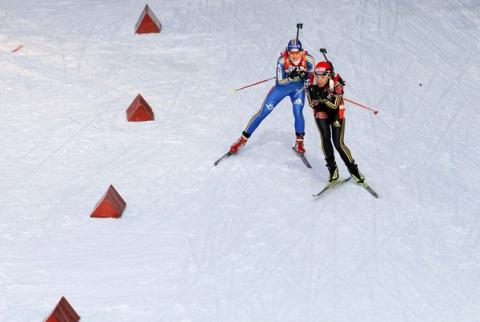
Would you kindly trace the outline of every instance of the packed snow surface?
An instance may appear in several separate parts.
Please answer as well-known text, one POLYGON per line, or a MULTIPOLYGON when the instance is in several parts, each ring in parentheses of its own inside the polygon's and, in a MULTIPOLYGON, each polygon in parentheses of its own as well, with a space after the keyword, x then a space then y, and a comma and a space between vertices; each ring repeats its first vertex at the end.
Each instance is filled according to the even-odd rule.
MULTIPOLYGON (((480 3, 476 0, 406 1, 154 0, 147 2, 164 26, 160 34, 135 35, 134 27, 146 2, 133 0, 0 0, 0 321, 43 321, 64 295, 84 321, 301 322, 333 321, 338 322, 471 322, 480 321, 480 174, 479 163, 480 3), (214 167, 213 162, 228 150, 261 104, 273 81, 232 94, 231 90, 275 75, 276 58, 295 35, 297 22, 304 23, 299 39, 318 62, 322 57, 318 49, 324 46, 336 69, 347 82, 346 97, 381 111, 378 115, 348 103, 345 140, 365 177, 380 195, 378 200, 350 181, 316 200, 311 196, 320 190, 328 178, 318 133, 310 108, 305 105, 307 156, 314 169, 307 169, 291 149, 294 142, 293 116, 290 102, 286 98, 260 126, 243 150, 214 167), (91 219, 90 213, 111 183, 128 204, 121 219, 91 219), (125 110, 140 92, 153 108, 156 120, 152 122, 127 123, 125 110)), ((347 177, 347 171, 337 154, 341 177, 347 177)))

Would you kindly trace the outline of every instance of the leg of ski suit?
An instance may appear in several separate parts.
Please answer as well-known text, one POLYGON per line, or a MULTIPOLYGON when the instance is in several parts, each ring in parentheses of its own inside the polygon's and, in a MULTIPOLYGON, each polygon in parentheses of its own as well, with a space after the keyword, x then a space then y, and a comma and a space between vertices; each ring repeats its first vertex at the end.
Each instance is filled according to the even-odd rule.
POLYGON ((327 164, 327 166, 332 166, 335 164, 335 160, 333 146, 333 144, 349 170, 355 164, 350 151, 344 142, 345 119, 340 119, 336 116, 329 116, 325 118, 320 118, 316 116, 315 120, 320 133, 322 148, 327 164))
POLYGON ((269 115, 280 101, 287 96, 289 96, 292 102, 295 121, 295 129, 296 133, 303 134, 304 132, 304 120, 302 111, 304 103, 305 95, 303 88, 299 90, 290 86, 275 86, 271 88, 260 109, 251 119, 247 125, 243 133, 247 138, 251 135, 265 118, 269 115))
POLYGON ((290 93, 290 97, 292 104, 293 111, 295 123, 294 122, 295 131, 297 136, 306 134, 305 133, 305 123, 303 114, 303 110, 305 98, 305 92, 303 88, 290 93))

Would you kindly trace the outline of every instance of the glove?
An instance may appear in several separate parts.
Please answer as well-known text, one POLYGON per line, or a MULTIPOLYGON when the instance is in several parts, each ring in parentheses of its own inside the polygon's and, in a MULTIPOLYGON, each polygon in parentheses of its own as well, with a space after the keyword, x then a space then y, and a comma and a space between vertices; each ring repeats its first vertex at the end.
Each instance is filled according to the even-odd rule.
POLYGON ((328 91, 320 90, 318 93, 319 98, 322 99, 328 99, 329 93, 328 91))
POLYGON ((288 78, 293 79, 298 78, 302 79, 306 79, 307 74, 306 71, 302 70, 301 69, 297 67, 292 70, 293 71, 289 73, 288 78))
POLYGON ((288 75, 288 78, 291 79, 297 78, 299 75, 300 70, 298 68, 294 68, 288 75))
POLYGON ((321 101, 317 100, 312 100, 311 103, 311 108, 315 109, 315 108, 319 103, 321 101))

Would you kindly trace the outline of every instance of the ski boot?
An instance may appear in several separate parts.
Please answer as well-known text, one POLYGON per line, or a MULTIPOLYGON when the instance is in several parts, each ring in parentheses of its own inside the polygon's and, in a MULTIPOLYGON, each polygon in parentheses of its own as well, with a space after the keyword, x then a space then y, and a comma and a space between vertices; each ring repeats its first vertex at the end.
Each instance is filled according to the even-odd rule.
POLYGON ((240 149, 244 147, 248 140, 248 137, 243 134, 242 135, 230 148, 230 153, 233 154, 237 153, 240 149))
POLYGON ((365 181, 365 177, 361 174, 356 163, 353 161, 348 167, 350 173, 352 177, 356 182, 358 184, 363 185, 365 181))
POLYGON ((301 155, 305 153, 304 144, 304 134, 298 134, 297 133, 295 142, 295 146, 294 148, 297 154, 301 155))
POLYGON ((337 166, 335 162, 332 164, 327 164, 327 167, 329 171, 329 179, 328 184, 331 185, 335 184, 338 180, 339 178, 339 174, 337 166))

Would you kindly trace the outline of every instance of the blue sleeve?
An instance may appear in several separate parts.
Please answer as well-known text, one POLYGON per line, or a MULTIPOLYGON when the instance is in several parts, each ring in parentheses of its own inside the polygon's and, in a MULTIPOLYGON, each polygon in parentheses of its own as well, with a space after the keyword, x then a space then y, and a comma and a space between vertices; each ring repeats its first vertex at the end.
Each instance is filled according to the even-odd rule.
POLYGON ((287 76, 285 70, 285 60, 283 56, 280 56, 277 62, 276 79, 276 84, 279 85, 284 85, 289 83, 290 81, 287 76))
POLYGON ((313 56, 307 54, 305 58, 306 62, 307 72, 309 78, 314 76, 313 75, 313 74, 315 66, 315 62, 313 56))
POLYGON ((315 63, 314 62, 314 58, 312 56, 308 55, 306 56, 307 72, 313 72, 315 63))

